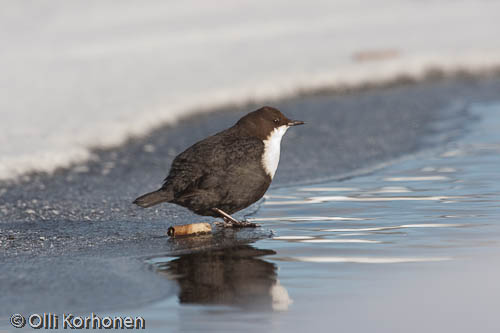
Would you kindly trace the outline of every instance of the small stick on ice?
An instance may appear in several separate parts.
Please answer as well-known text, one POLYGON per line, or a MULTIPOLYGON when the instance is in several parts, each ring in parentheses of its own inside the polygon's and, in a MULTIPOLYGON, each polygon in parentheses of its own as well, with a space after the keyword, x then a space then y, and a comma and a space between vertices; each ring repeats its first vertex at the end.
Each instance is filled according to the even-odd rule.
POLYGON ((208 223, 195 223, 191 224, 174 226, 170 227, 167 232, 167 235, 173 237, 186 236, 190 236, 194 235, 201 234, 211 233, 211 225, 208 223))

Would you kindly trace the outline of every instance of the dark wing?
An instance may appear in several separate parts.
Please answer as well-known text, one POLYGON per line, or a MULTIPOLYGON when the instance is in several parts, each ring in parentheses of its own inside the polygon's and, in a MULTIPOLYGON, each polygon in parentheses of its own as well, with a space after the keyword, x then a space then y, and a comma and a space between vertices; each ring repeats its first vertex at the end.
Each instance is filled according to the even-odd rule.
POLYGON ((169 174, 165 180, 163 187, 172 189, 176 196, 181 196, 195 190, 211 188, 220 185, 219 177, 225 177, 228 170, 247 165, 252 162, 259 161, 264 148, 263 142, 257 138, 245 137, 240 137, 227 130, 207 138, 195 144, 179 155, 174 159, 169 174))

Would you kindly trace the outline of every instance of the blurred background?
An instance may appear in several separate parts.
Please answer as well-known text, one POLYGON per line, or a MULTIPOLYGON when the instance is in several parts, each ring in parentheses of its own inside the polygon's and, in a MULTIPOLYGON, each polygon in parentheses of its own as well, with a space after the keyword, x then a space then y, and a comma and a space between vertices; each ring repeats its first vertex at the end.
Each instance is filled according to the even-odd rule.
POLYGON ((418 78, 431 68, 449 72, 457 70, 488 71, 500 63, 500 46, 497 41, 500 28, 500 2, 483 0, 441 1, 385 0, 373 2, 345 0, 324 1, 221 1, 215 3, 195 1, 0 1, 0 51, 0 179, 9 179, 30 170, 48 170, 90 157, 89 147, 117 145, 132 135, 142 135, 159 125, 172 122, 191 113, 205 111, 222 105, 287 96, 299 91, 327 87, 355 86, 368 82, 382 82, 403 75, 418 78))

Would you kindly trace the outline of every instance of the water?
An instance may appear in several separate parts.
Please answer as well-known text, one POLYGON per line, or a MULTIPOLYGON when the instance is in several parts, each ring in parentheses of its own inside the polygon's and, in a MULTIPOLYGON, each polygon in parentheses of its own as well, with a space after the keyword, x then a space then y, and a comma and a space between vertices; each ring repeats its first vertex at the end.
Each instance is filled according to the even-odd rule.
POLYGON ((179 295, 142 309, 137 313, 147 314, 151 329, 169 328, 173 331, 269 331, 273 332, 313 330, 317 331, 384 332, 443 332, 498 331, 500 324, 497 311, 500 305, 499 268, 497 263, 500 256, 500 103, 470 105, 469 111, 482 119, 464 138, 443 150, 426 152, 365 176, 310 185, 278 188, 269 192, 261 209, 250 219, 262 224, 263 230, 272 230, 272 236, 250 244, 189 254, 177 257, 156 257, 147 261, 162 275, 176 283, 179 295))
POLYGON ((93 158, 90 148, 122 144, 130 135, 144 135, 161 124, 172 123, 185 116, 227 104, 289 96, 301 90, 379 83, 403 75, 418 79, 431 67, 450 73, 458 69, 474 71, 487 70, 499 65, 500 53, 498 42, 500 3, 496 1, 410 1, 388 0, 374 2, 350 1, 222 1, 217 7, 197 1, 119 1, 52 1, 42 0, 34 2, 3 1, 0 16, 0 39, 4 41, 0 59, 0 179, 10 179, 30 171, 49 171, 93 158))

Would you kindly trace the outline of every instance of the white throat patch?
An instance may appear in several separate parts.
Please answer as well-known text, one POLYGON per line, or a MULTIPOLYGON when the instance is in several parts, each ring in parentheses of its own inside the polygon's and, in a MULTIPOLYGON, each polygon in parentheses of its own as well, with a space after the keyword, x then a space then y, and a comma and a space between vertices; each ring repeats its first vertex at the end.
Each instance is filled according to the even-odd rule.
POLYGON ((281 140, 283 136, 286 132, 289 126, 283 125, 274 129, 271 133, 264 141, 264 152, 263 156, 262 161, 263 166, 267 174, 273 179, 273 178, 278 166, 280 157, 280 146, 281 140))

